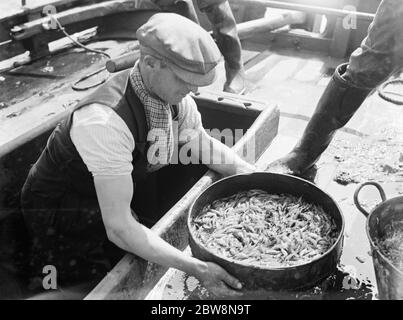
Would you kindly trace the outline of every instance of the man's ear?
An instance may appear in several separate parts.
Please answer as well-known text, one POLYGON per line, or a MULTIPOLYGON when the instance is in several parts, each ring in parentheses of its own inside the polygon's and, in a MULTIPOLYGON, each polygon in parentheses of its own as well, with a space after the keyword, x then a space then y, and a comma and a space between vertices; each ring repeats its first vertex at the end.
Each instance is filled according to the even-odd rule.
POLYGON ((143 59, 144 64, 148 67, 152 69, 155 69, 157 66, 158 62, 159 61, 152 56, 150 55, 145 55, 143 59))

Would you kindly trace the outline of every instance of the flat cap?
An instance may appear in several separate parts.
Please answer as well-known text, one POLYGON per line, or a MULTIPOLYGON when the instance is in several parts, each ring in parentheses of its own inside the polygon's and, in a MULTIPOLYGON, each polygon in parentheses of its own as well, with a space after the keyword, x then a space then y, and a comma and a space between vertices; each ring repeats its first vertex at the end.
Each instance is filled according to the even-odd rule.
POLYGON ((163 59, 176 75, 184 81, 190 84, 198 86, 206 86, 210 84, 215 80, 216 72, 216 67, 221 59, 221 54, 216 44, 208 32, 194 22, 189 19, 174 13, 157 13, 151 17, 148 21, 137 30, 136 35, 140 44, 140 48, 143 53, 152 55, 163 59))

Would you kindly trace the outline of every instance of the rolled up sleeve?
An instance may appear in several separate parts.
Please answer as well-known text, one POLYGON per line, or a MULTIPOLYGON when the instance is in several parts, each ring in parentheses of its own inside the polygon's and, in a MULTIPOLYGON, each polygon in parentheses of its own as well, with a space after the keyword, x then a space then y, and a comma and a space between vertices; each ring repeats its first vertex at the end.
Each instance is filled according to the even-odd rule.
POLYGON ((100 113, 99 106, 97 112, 93 112, 95 108, 84 110, 78 110, 74 116, 73 121, 73 125, 70 134, 72 140, 83 161, 93 176, 110 175, 126 175, 131 173, 133 169, 132 162, 132 153, 134 149, 134 140, 128 128, 122 119, 111 110, 103 109, 100 113))

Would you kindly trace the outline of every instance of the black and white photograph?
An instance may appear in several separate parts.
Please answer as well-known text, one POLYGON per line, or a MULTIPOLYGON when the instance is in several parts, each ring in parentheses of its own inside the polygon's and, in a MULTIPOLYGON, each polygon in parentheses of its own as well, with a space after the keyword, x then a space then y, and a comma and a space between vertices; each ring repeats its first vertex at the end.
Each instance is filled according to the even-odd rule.
POLYGON ((403 300, 403 0, 1 0, 0 5, 0 300, 131 300, 134 319, 196 319, 206 317, 217 319, 251 319, 283 300, 293 303, 300 300, 403 300))

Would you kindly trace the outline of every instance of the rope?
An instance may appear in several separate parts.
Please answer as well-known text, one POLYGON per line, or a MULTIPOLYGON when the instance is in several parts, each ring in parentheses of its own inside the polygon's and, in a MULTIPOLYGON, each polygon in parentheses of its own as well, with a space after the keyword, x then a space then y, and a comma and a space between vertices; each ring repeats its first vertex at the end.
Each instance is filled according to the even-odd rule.
MULTIPOLYGON (((109 74, 103 79, 91 85, 84 87, 79 87, 78 84, 79 83, 101 72, 107 68, 105 66, 93 72, 82 77, 74 83, 72 85, 72 89, 76 91, 82 91, 87 90, 91 88, 93 88, 102 84, 109 78, 109 74)), ((58 27, 64 34, 67 37, 74 43, 78 46, 82 48, 87 51, 92 52, 103 55, 110 59, 112 59, 110 55, 102 51, 94 49, 92 49, 84 45, 77 40, 70 36, 66 31, 57 18, 50 14, 47 14, 48 17, 54 21, 55 21, 58 27)))
POLYGON ((397 105, 403 105, 403 81, 402 77, 397 79, 393 79, 386 82, 378 89, 378 93, 380 97, 389 102, 393 103, 397 105), (402 88, 401 93, 386 91, 386 87, 391 85, 400 85, 402 88), (391 95, 399 96, 401 98, 400 99, 392 97, 391 95))
POLYGON ((82 77, 78 80, 72 84, 72 89, 76 91, 82 91, 87 90, 91 88, 93 88, 102 84, 109 78, 109 75, 104 78, 98 82, 95 83, 91 85, 83 87, 79 87, 78 84, 79 83, 101 72, 104 70, 106 70, 106 67, 105 66, 93 72, 82 77))

